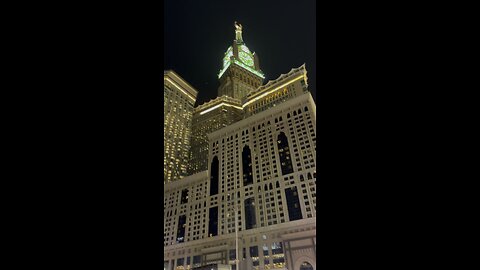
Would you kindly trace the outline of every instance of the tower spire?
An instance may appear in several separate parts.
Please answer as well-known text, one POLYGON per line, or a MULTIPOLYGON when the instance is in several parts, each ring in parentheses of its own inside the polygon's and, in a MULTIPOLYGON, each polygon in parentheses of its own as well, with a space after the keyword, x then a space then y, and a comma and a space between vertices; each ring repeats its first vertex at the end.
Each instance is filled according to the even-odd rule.
POLYGON ((243 43, 242 32, 243 27, 242 26, 241 24, 237 23, 237 22, 236 20, 234 24, 235 26, 236 39, 235 39, 237 43, 243 43))

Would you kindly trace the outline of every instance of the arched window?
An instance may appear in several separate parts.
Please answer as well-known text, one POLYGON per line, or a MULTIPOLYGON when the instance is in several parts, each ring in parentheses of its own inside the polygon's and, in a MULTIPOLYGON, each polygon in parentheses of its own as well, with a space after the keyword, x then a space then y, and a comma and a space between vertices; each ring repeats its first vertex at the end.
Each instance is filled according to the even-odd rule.
POLYGON ((298 109, 298 114, 301 114, 301 109, 298 109))
POLYGON ((306 106, 304 109, 305 113, 306 112, 308 111, 308 107, 306 106))
POLYGON ((293 172, 293 167, 290 154, 288 142, 287 137, 286 137, 284 132, 282 132, 278 135, 277 142, 278 149, 279 155, 279 157, 281 165, 282 175, 284 175, 289 174, 293 172))
POLYGON ((276 184, 276 188, 280 188, 279 182, 277 180, 276 184))
POLYGON ((273 190, 273 186, 271 182, 269 185, 269 190, 273 190))
POLYGON ((210 196, 218 194, 219 166, 219 161, 216 155, 214 157, 211 164, 210 179, 210 196))
POLYGON ((307 177, 308 180, 312 179, 312 176, 310 172, 309 174, 308 172, 307 177))
POLYGON ((303 262, 300 267, 300 270, 313 270, 313 266, 309 263, 307 262, 303 262))
POLYGON ((296 111, 293 111, 293 116, 296 116, 297 115, 296 111))
POLYGON ((243 180, 244 186, 246 186, 250 184, 253 184, 252 163, 251 152, 248 146, 246 145, 245 145, 242 152, 242 156, 243 176, 243 180))
POLYGON ((304 176, 302 175, 300 175, 300 181, 303 182, 304 180, 304 176))
POLYGON ((287 112, 287 118, 290 118, 291 117, 289 112, 288 114, 287 112))

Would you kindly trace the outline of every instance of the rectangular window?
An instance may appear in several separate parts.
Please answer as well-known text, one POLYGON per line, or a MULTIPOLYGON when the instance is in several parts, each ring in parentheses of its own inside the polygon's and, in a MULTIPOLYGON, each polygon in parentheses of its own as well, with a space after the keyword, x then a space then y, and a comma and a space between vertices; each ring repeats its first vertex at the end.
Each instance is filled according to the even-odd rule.
POLYGON ((253 246, 251 247, 250 248, 250 257, 255 258, 253 257, 257 257, 258 260, 258 246, 253 246))
POLYGON ((286 201, 287 201, 288 211, 290 221, 292 221, 302 219, 302 213, 301 211, 299 199, 296 187, 291 187, 293 188, 289 188, 285 189, 286 201))
POLYGON ((186 217, 187 216, 183 215, 179 217, 179 220, 177 230, 177 243, 185 242, 184 241, 185 235, 186 217))
POLYGON ((256 216, 255 209, 254 198, 249 198, 244 201, 245 209, 246 227, 247 231, 249 229, 256 228, 256 216))
POLYGON ((181 198, 181 204, 184 204, 188 202, 188 189, 184 189, 183 191, 182 189, 181 198))
POLYGON ((218 207, 214 207, 209 209, 209 222, 208 235, 211 236, 216 236, 218 233, 218 207))

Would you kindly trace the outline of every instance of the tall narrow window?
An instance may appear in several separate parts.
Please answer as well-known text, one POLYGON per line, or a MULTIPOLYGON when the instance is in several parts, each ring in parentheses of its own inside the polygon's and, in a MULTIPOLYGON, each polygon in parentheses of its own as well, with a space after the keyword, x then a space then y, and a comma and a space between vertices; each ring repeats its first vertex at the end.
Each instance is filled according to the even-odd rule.
POLYGON ((182 189, 181 198, 181 204, 184 204, 188 202, 188 189, 184 189, 183 191, 182 189))
POLYGON ((300 205, 297 189, 296 187, 291 187, 293 188, 289 188, 285 189, 285 192, 288 209, 289 220, 292 221, 302 219, 302 214, 301 210, 300 205))
POLYGON ((218 190, 219 174, 219 161, 217 157, 215 156, 211 164, 210 179, 210 196, 218 194, 218 190))
POLYGON ((244 186, 246 186, 252 184, 253 184, 252 163, 251 152, 248 146, 243 147, 242 156, 243 176, 243 180, 244 186))
POLYGON ((177 243, 185 242, 184 241, 185 235, 186 217, 185 215, 181 215, 180 217, 179 215, 179 220, 177 230, 177 243))
POLYGON ((245 210, 246 230, 254 228, 256 228, 256 216, 255 209, 254 198, 249 198, 244 201, 245 209, 245 210))
POLYGON ((209 209, 209 220, 208 235, 211 236, 216 236, 218 233, 218 207, 213 207, 209 209))
POLYGON ((278 146, 279 156, 281 165, 282 175, 284 175, 289 174, 293 172, 293 167, 290 154, 288 143, 288 141, 285 135, 285 133, 281 132, 278 136, 277 142, 278 146))
POLYGON ((252 259, 252 266, 254 267, 259 265, 258 250, 258 246, 253 246, 251 247, 250 248, 250 256, 252 259))

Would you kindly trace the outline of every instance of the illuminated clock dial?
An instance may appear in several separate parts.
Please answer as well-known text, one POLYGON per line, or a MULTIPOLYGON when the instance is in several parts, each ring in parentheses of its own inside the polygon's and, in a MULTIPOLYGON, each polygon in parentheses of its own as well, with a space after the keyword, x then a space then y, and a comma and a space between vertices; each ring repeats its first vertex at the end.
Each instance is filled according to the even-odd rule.
POLYGON ((242 62, 248 66, 253 66, 254 64, 253 58, 248 54, 242 51, 240 52, 239 53, 239 57, 242 62))

